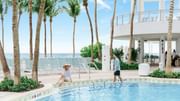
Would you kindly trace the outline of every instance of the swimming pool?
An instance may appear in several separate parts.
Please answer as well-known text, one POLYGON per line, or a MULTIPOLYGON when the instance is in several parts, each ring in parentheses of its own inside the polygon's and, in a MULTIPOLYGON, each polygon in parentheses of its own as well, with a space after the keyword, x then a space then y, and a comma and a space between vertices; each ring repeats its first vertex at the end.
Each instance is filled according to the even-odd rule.
POLYGON ((88 85, 80 87, 67 87, 59 89, 57 92, 51 95, 41 98, 35 101, 179 101, 180 97, 179 95, 180 93, 180 85, 178 84, 171 84, 165 83, 167 84, 158 83, 138 82, 125 82, 121 84, 121 83, 102 82, 100 83, 92 83, 88 85))

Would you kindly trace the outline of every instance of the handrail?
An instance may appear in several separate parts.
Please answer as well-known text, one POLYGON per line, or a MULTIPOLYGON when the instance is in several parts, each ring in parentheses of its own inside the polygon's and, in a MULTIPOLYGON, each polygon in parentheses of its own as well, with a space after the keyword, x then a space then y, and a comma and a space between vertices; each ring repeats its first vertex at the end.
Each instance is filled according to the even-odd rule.
MULTIPOLYGON (((134 23, 138 23, 151 22, 167 21, 168 21, 169 11, 170 10, 165 9, 167 10, 155 10, 143 11, 135 12, 134 23)), ((125 13, 125 14, 117 16, 116 19, 116 25, 123 24, 128 24, 130 23, 131 13, 125 13)), ((175 9, 174 11, 174 15, 173 20, 177 20, 180 21, 180 9, 175 9)))

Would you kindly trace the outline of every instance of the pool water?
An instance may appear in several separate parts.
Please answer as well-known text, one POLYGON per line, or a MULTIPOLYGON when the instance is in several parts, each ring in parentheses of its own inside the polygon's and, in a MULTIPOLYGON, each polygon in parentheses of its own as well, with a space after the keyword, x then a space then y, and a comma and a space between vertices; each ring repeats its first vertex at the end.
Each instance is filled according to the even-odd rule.
POLYGON ((125 82, 121 84, 122 83, 108 83, 104 82, 106 83, 88 85, 87 87, 83 87, 71 88, 60 90, 56 93, 50 96, 45 97, 37 100, 38 101, 180 101, 180 85, 176 84, 166 84, 138 82, 125 82))

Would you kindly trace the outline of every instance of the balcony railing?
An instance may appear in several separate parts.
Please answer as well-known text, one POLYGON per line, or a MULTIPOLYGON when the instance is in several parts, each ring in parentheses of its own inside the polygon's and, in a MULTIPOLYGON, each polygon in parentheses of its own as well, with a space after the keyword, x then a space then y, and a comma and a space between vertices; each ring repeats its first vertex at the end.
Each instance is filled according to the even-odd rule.
MULTIPOLYGON (((135 12, 134 21, 134 23, 139 23, 152 22, 167 21, 168 21, 169 11, 170 10, 157 10, 153 11, 149 11, 139 12, 135 12)), ((131 14, 126 14, 118 16, 117 15, 116 21, 116 25, 123 24, 129 24, 131 19, 131 14)), ((175 20, 180 21, 180 9, 175 9, 174 11, 174 15, 173 20, 175 20)))

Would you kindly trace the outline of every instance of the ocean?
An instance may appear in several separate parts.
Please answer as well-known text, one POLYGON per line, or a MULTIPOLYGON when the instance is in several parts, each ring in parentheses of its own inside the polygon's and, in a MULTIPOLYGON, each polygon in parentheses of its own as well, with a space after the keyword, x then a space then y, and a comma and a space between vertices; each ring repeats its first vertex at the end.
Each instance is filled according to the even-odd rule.
MULTIPOLYGON (((73 54, 71 53, 56 53, 52 54, 53 57, 50 56, 50 53, 49 55, 48 53, 46 58, 72 58, 73 56, 73 54)), ((30 59, 30 57, 28 53, 21 53, 20 55, 20 59, 30 59)), ((13 59, 13 54, 11 53, 7 53, 6 55, 6 59, 13 59)), ((76 53, 75 56, 76 58, 80 58, 80 56, 81 58, 80 53, 76 53)), ((44 55, 45 54, 40 53, 39 58, 45 58, 44 55)))
MULTIPOLYGON (((69 53, 57 53, 52 55, 54 56, 52 58, 49 53, 45 59, 44 54, 40 54, 38 67, 40 68, 38 69, 43 69, 48 68, 53 69, 62 68, 64 64, 71 64, 76 67, 79 67, 83 61, 84 61, 86 60, 79 55, 81 54, 75 54, 75 58, 73 58, 73 54, 69 53)), ((27 69, 28 67, 28 69, 32 68, 32 63, 34 62, 30 60, 29 55, 30 54, 22 53, 24 54, 20 54, 20 64, 21 68, 27 69)), ((13 54, 6 54, 6 59, 8 63, 10 69, 13 69, 14 65, 13 56, 13 54)), ((0 64, 0 70, 2 69, 0 64)))

